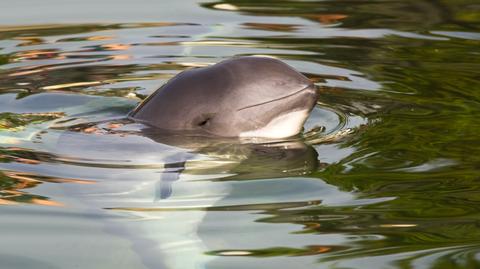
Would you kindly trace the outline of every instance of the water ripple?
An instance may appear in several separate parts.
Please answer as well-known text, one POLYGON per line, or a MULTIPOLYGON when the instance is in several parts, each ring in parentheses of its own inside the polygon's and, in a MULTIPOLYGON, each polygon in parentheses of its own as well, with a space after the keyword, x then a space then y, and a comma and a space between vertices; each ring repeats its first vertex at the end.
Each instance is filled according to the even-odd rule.
POLYGON ((479 90, 478 4, 473 1, 358 1, 345 4, 334 1, 304 1, 260 2, 227 0, 201 3, 193 2, 119 1, 114 5, 87 0, 67 5, 54 0, 55 9, 46 3, 27 10, 20 3, 6 6, 0 21, 0 186, 1 235, 6 243, 0 250, 0 268, 70 268, 73 262, 83 268, 332 268, 479 268, 479 149, 478 140, 479 90), (200 141, 194 137, 158 137, 142 134, 142 126, 125 120, 125 115, 156 89, 183 70, 210 65, 239 55, 260 55, 278 58, 299 70, 315 83, 321 96, 305 125, 303 135, 284 141, 200 141), (25 25, 10 25, 20 15, 25 25))

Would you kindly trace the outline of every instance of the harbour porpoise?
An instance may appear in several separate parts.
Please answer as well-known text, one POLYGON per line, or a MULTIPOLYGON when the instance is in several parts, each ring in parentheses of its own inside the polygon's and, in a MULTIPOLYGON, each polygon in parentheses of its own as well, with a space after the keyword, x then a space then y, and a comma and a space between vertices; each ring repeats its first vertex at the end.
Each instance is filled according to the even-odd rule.
POLYGON ((70 164, 72 173, 77 172, 83 176, 94 175, 96 184, 81 188, 65 186, 65 191, 74 203, 80 207, 105 217, 104 225, 107 233, 129 240, 133 250, 147 268, 191 268, 199 264, 205 264, 216 257, 208 255, 198 230, 208 210, 171 210, 161 211, 162 207, 174 209, 178 207, 206 208, 229 203, 228 194, 245 191, 242 184, 230 183, 246 179, 273 178, 304 176, 316 170, 318 164, 317 153, 313 147, 296 138, 288 138, 300 133, 306 120, 317 101, 316 87, 304 76, 288 65, 278 60, 265 57, 236 57, 208 67, 189 69, 177 75, 143 101, 125 118, 113 121, 77 124, 60 130, 58 142, 52 151, 56 160, 70 164), (150 220, 133 225, 121 219, 112 219, 105 211, 118 212, 129 210, 128 215, 150 220), (178 242, 185 244, 178 247, 178 242))
POLYGON ((317 101, 317 90, 311 81, 291 67, 279 60, 265 57, 237 57, 223 61, 212 66, 186 70, 174 77, 140 104, 128 117, 133 120, 162 130, 193 132, 224 137, 248 137, 281 138, 293 136, 301 131, 304 123, 317 101))

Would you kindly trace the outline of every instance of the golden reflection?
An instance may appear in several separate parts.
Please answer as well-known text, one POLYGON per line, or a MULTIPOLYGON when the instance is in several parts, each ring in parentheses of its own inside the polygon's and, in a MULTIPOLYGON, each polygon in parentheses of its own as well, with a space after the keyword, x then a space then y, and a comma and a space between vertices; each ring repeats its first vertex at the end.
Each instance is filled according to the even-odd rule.
POLYGON ((128 44, 104 44, 99 46, 105 50, 116 51, 122 50, 126 50, 130 48, 132 46, 128 44))
POLYGON ((191 45, 208 46, 240 46, 244 45, 246 46, 250 46, 254 45, 253 43, 241 42, 237 42, 218 40, 202 40, 198 41, 193 41, 175 42, 182 45, 191 46, 191 45))
POLYGON ((244 23, 243 25, 247 27, 247 28, 260 30, 271 31, 279 31, 292 32, 298 29, 299 25, 287 24, 282 24, 264 23, 244 23))
POLYGON ((12 58, 14 62, 17 62, 27 60, 39 60, 50 59, 54 59, 60 56, 61 57, 59 52, 57 50, 51 49, 47 49, 43 50, 31 50, 18 52, 14 54, 12 58))
POLYGON ((315 20, 323 24, 329 24, 338 23, 338 21, 342 20, 348 17, 347 15, 343 14, 311 14, 306 16, 307 18, 315 20))
POLYGON ((16 37, 12 39, 17 40, 24 41, 16 46, 27 46, 43 44, 45 43, 43 39, 39 37, 35 37, 31 36, 32 37, 16 37))
POLYGON ((215 9, 222 10, 232 11, 236 11, 240 9, 236 6, 231 4, 224 3, 220 3, 222 4, 216 4, 212 7, 215 9))
POLYGON ((418 225, 416 224, 381 224, 383 225, 379 225, 379 227, 384 228, 404 228, 415 227, 418 225))
POLYGON ((57 207, 62 206, 66 206, 62 203, 51 200, 47 200, 43 199, 33 198, 31 201, 31 203, 38 205, 49 206, 55 206, 57 207))
POLYGON ((61 84, 53 85, 41 87, 40 89, 45 90, 54 90, 66 88, 82 86, 89 86, 102 84, 102 82, 100 81, 94 81, 90 82, 80 82, 61 84))
MULTIPOLYGON (((16 179, 24 183, 24 184, 28 182, 40 182, 61 183, 65 183, 86 184, 95 184, 96 182, 97 181, 89 180, 75 179, 61 178, 49 177, 39 176, 32 173, 22 172, 3 171, 2 173, 10 178, 16 179)), ((27 186, 18 185, 22 188, 26 188, 27 186)))
POLYGON ((85 133, 89 134, 93 133, 98 134, 102 133, 100 129, 98 127, 94 126, 90 127, 89 127, 82 130, 85 133))
POLYGON ((114 60, 129 60, 133 57, 130 55, 126 54, 122 54, 120 55, 115 55, 111 56, 111 59, 114 60))
POLYGON ((305 229, 307 229, 312 230, 317 229, 321 227, 321 224, 319 223, 315 223, 311 222, 313 223, 304 223, 305 227, 305 229))
POLYGON ((85 38, 86 40, 91 41, 95 41, 110 40, 114 39, 114 36, 93 36, 85 38))
POLYGON ((152 27, 163 27, 181 25, 187 25, 185 24, 191 25, 195 25, 191 23, 183 23, 165 22, 157 22, 151 23, 147 22, 145 23, 129 23, 121 24, 120 26, 123 28, 133 28, 152 27))
POLYGON ((4 113, 0 113, 0 131, 19 131, 25 129, 28 125, 33 124, 37 124, 46 122, 54 120, 63 117, 64 113, 59 112, 45 113, 12 113, 6 112, 4 113))
POLYGON ((72 131, 79 132, 87 134, 99 134, 97 135, 108 134, 117 135, 122 137, 128 134, 128 132, 124 132, 115 130, 124 126, 124 123, 118 122, 111 122, 107 124, 97 125, 82 125, 74 127, 70 129, 72 131))
POLYGON ((15 72, 7 75, 10 76, 20 76, 33 74, 45 71, 47 69, 41 68, 39 69, 34 69, 25 71, 15 72))
POLYGON ((16 147, 7 147, 9 148, 5 148, 9 151, 24 151, 25 149, 24 148, 16 147))
POLYGON ((317 255, 329 252, 336 250, 342 249, 342 247, 336 246, 315 245, 311 245, 304 248, 295 248, 277 247, 269 249, 251 250, 226 250, 215 252, 215 255, 222 256, 243 256, 266 257, 271 255, 298 256, 306 256, 317 255))
POLYGON ((120 127, 124 126, 124 124, 118 123, 109 123, 107 126, 107 128, 112 129, 120 128, 120 127))
POLYGON ((45 179, 42 181, 46 181, 54 183, 66 183, 83 184, 96 184, 97 182, 98 181, 90 180, 75 179, 61 178, 51 178, 47 179, 49 180, 45 179))
POLYGON ((333 248, 329 246, 315 245, 311 246, 308 246, 306 251, 302 253, 295 255, 293 256, 304 256, 320 254, 332 251, 333 248))
POLYGON ((52 200, 48 197, 37 195, 23 191, 25 189, 34 188, 45 182, 54 183, 64 183, 87 184, 93 184, 97 182, 89 180, 57 178, 53 177, 39 176, 32 173, 23 172, 3 171, 0 175, 0 205, 32 204, 44 206, 64 206, 64 204, 60 202, 52 200))
POLYGON ((246 256, 251 255, 254 253, 247 251, 221 251, 223 252, 219 252, 218 255, 223 256, 246 256))
POLYGON ((36 187, 40 182, 32 178, 26 176, 18 175, 13 172, 3 172, 3 177, 0 173, 0 182, 2 182, 2 185, 7 185, 7 187, 3 187, 0 191, 0 196, 3 202, 2 204, 7 204, 9 205, 13 203, 15 204, 22 203, 31 203, 33 204, 38 203, 38 199, 45 200, 49 198, 44 197, 40 197, 23 192, 18 190, 23 189, 36 187))
POLYGON ((13 31, 11 32, 18 31, 34 30, 43 29, 52 29, 64 27, 63 25, 55 24, 45 24, 41 25, 29 25, 9 26, 0 26, 0 31, 2 32, 6 32, 13 31))
POLYGON ((280 59, 277 57, 272 55, 260 54, 253 54, 249 56, 262 57, 277 59, 280 59))
POLYGON ((109 40, 113 39, 113 37, 107 36, 88 36, 86 37, 76 37, 62 38, 55 41, 56 43, 67 42, 73 42, 90 41, 98 41, 109 40))
POLYGON ((124 97, 132 99, 142 99, 138 96, 137 95, 137 94, 133 92, 129 92, 129 93, 124 96, 124 97))
POLYGON ((177 64, 184 67, 204 67, 208 66, 213 65, 213 63, 197 62, 179 62, 175 63, 177 64))
MULTIPOLYGON (((129 28, 155 27, 160 27, 180 25, 184 25, 188 23, 161 22, 157 22, 153 23, 135 23, 113 24, 106 24, 102 25, 90 24, 47 24, 29 25, 7 26, 0 26, 0 32, 7 32, 28 31, 50 29, 48 30, 57 29, 61 29, 77 28, 81 27, 87 29, 94 29, 101 30, 106 29, 129 28)), ((190 26, 195 24, 189 23, 190 26)))
POLYGON ((16 158, 12 158, 18 163, 34 165, 38 164, 41 162, 37 160, 23 158, 15 157, 16 158))
POLYGON ((15 205, 19 203, 12 201, 5 199, 0 198, 0 205, 15 205))

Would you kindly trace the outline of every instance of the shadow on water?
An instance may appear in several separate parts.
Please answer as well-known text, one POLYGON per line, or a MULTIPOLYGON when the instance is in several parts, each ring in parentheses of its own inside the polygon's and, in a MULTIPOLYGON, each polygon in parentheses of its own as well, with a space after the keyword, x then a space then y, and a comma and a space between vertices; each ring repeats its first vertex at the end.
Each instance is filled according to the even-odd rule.
POLYGON ((74 262, 77 267, 114 268, 291 268, 479 268, 479 172, 480 60, 479 5, 474 1, 445 1, 225 1, 203 2, 191 8, 202 18, 213 16, 218 22, 203 22, 179 12, 180 22, 134 22, 91 23, 14 25, 0 27, 0 231, 6 244, 0 248, 0 266, 11 268, 70 268, 74 262), (288 141, 251 141, 209 140, 189 135, 171 136, 141 131, 142 127, 122 119, 128 111, 170 78, 184 69, 209 65, 236 55, 266 55, 281 59, 299 70, 315 82, 321 93, 317 106, 306 123, 304 135, 288 141))

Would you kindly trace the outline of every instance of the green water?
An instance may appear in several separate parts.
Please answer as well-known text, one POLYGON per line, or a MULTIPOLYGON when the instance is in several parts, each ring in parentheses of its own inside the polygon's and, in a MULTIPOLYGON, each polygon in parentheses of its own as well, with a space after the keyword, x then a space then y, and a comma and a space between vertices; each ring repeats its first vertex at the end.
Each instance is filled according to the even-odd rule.
POLYGON ((480 3, 476 1, 236 1, 214 2, 178 1, 41 1, 22 0, 2 6, 0 21, 0 239, 0 268, 422 268, 480 268, 480 3), (174 75, 187 68, 212 64, 236 55, 269 55, 287 62, 314 81, 321 93, 318 104, 305 125, 304 136, 277 146, 246 146, 230 141, 210 142, 199 151, 139 135, 134 124, 127 123, 121 133, 114 131, 119 120, 138 103, 174 75), (159 179, 163 175, 174 175, 168 199, 158 198, 159 179), (169 167, 187 159, 186 170, 169 172, 169 167), (89 123, 104 121, 100 126, 89 123))

